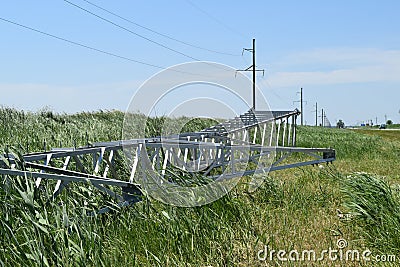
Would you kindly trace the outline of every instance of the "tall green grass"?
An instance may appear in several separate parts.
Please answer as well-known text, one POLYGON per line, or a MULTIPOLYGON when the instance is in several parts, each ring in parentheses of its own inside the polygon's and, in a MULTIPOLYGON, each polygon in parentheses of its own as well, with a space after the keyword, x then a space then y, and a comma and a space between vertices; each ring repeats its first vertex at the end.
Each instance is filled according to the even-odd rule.
POLYGON ((384 151, 379 149, 380 144, 384 148, 384 143, 382 139, 377 136, 359 134, 356 132, 343 129, 314 127, 306 126, 298 127, 297 146, 306 147, 326 147, 335 148, 337 151, 337 156, 339 160, 344 159, 357 160, 361 159, 372 158, 377 156, 381 156, 384 151))
POLYGON ((344 195, 344 205, 350 213, 354 222, 356 223, 360 230, 367 239, 368 244, 381 253, 393 253, 400 256, 400 188, 398 185, 394 187, 389 185, 389 183, 380 177, 365 173, 357 173, 350 176, 343 180, 342 192, 344 195))
POLYGON ((121 138, 121 127, 124 113, 117 111, 110 111, 104 112, 102 111, 90 113, 84 112, 72 115, 54 113, 48 110, 43 110, 35 113, 29 112, 19 111, 9 108, 0 108, 0 146, 12 146, 17 148, 26 153, 28 152, 41 151, 56 147, 75 147, 84 146, 91 142, 117 140, 121 138))
MULTIPOLYGON (((88 216, 87 212, 107 204, 112 205, 112 200, 103 198, 96 190, 87 185, 75 184, 54 201, 48 202, 46 187, 36 189, 29 177, 0 176, 0 265, 9 266, 232 266, 278 266, 286 263, 259 262, 256 257, 257 251, 265 245, 275 249, 325 249, 333 247, 338 237, 342 237, 356 245, 391 251, 398 247, 396 219, 397 191, 391 187, 390 191, 377 180, 356 176, 349 180, 342 178, 356 171, 364 171, 387 176, 391 183, 399 182, 398 171, 392 166, 399 166, 399 144, 381 137, 339 129, 328 129, 312 127, 298 127, 298 146, 313 147, 331 147, 336 148, 338 159, 333 165, 324 165, 319 168, 307 167, 271 173, 260 188, 251 195, 246 191, 246 178, 233 190, 223 198, 202 207, 178 208, 148 199, 129 208, 115 208, 114 212, 94 217, 88 216), (358 215, 350 223, 343 223, 337 218, 336 209, 342 208, 344 202, 348 211, 358 215), (355 208, 357 203, 369 206, 365 215, 355 208), (387 243, 386 247, 377 247, 383 240, 387 243), (375 216, 371 222, 368 216, 375 216), (383 222, 393 227, 383 226, 383 222)), ((63 146, 81 146, 94 142, 120 139, 124 113, 116 111, 102 111, 70 115, 60 114, 45 110, 34 113, 0 107, 0 155, 8 150, 23 153, 63 146)), ((187 118, 170 119, 162 117, 147 120, 146 136, 155 136, 161 133, 161 125, 167 121, 173 125, 181 125, 187 118)), ((182 127, 181 132, 199 130, 215 123, 211 121, 193 120, 182 127)))
MULTIPOLYGON (((71 187, 56 200, 48 202, 46 186, 36 189, 30 177, 16 177, 2 176, 0 190, 1 214, 0 218, 1 224, 0 233, 1 239, 0 264, 8 266, 21 265, 31 265, 54 266, 58 265, 101 266, 185 266, 189 264, 198 265, 207 262, 221 266, 240 261, 234 247, 234 243, 247 244, 246 232, 250 226, 251 220, 246 224, 237 222, 246 215, 248 206, 243 204, 241 199, 235 193, 231 193, 222 199, 207 206, 189 209, 176 208, 147 200, 131 208, 119 209, 112 213, 97 217, 87 216, 87 212, 94 208, 99 208, 104 201, 98 191, 86 185, 77 184, 71 187), (234 239, 238 232, 244 236, 242 240, 234 239), (90 200, 93 205, 89 207, 86 202, 90 200)), ((55 114, 50 111, 43 111, 36 113, 27 113, 10 109, 0 109, 2 121, 0 132, 2 149, 0 155, 10 150, 15 153, 23 153, 42 150, 60 146, 80 146, 97 141, 118 140, 121 136, 123 114, 119 112, 106 112, 82 113, 73 115, 55 114)), ((146 135, 151 136, 161 135, 162 124, 169 118, 160 117, 147 119, 146 135)), ((196 119, 184 124, 181 131, 196 131, 216 123, 209 121, 196 119)), ((180 118, 169 122, 182 126, 181 120, 185 122, 188 118, 180 118)))

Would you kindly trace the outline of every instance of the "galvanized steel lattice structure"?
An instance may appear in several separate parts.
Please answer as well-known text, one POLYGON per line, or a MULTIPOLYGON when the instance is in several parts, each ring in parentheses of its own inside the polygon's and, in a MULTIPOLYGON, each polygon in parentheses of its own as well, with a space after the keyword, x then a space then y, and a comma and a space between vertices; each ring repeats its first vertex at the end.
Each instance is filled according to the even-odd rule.
MULTIPOLYGON (((290 168, 331 162, 335 160, 335 150, 330 148, 302 148, 296 147, 296 119, 300 113, 297 109, 293 111, 256 111, 252 109, 240 116, 201 131, 158 137, 95 143, 89 146, 77 148, 55 148, 50 151, 23 155, 24 168, 19 167, 13 154, 4 155, 4 160, 0 162, 0 175, 33 177, 38 188, 44 180, 55 181, 49 184, 54 184, 51 199, 55 198, 71 183, 79 182, 88 183, 117 200, 119 206, 131 205, 142 200, 143 192, 135 177, 147 175, 146 169, 150 169, 165 179, 173 182, 171 170, 184 173, 188 175, 200 175, 211 179, 215 179, 222 176, 227 179, 290 168), (125 176, 118 175, 118 169, 122 166, 116 164, 118 158, 130 158, 128 166, 129 174, 125 176), (306 154, 303 161, 294 161, 289 158, 294 153, 306 154)), ((108 211, 105 207, 100 213, 108 211)))

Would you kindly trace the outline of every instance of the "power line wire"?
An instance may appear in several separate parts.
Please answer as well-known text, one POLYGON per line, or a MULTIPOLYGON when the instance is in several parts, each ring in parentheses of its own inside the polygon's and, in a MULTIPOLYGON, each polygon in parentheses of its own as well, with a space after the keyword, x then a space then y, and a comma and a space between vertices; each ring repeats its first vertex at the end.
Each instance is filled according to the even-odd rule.
POLYGON ((227 25, 217 18, 204 10, 198 6, 193 3, 192 1, 188 0, 185 1, 188 3, 196 9, 200 11, 202 13, 227 29, 232 32, 238 35, 247 39, 248 37, 227 25))
POLYGON ((171 69, 157 65, 141 61, 123 56, 103 50, 99 49, 86 45, 61 37, 42 31, 22 24, 13 21, 0 17, 0 20, 29 30, 56 39, 81 47, 101 53, 107 55, 117 58, 136 63, 140 64, 159 69, 168 70, 170 70, 176 72, 189 74, 193 75, 197 75, 197 74, 171 69))
MULTIPOLYGON (((179 51, 169 47, 151 39, 137 33, 112 21, 107 19, 88 10, 72 2, 67 0, 62 0, 65 2, 94 16, 104 21, 124 30, 130 33, 142 38, 146 40, 178 54, 182 55, 195 61, 203 61, 199 59, 198 59, 179 51)), ((231 72, 231 70, 227 70, 218 65, 214 65, 207 62, 203 62, 206 64, 225 71, 230 72, 231 72)))
POLYGON ((281 95, 276 92, 268 81, 262 77, 263 78, 259 78, 259 83, 260 83, 269 89, 268 91, 275 95, 280 101, 286 105, 290 106, 294 105, 292 104, 294 103, 290 104, 287 99, 283 98, 281 95))
POLYGON ((198 59, 179 51, 169 47, 151 39, 146 37, 131 30, 112 21, 105 18, 86 9, 78 5, 67 0, 62 0, 65 2, 92 15, 106 22, 115 26, 132 34, 148 41, 159 46, 178 54, 196 61, 202 61, 198 59))
POLYGON ((240 54, 234 54, 225 52, 217 51, 212 49, 206 48, 183 41, 166 34, 162 33, 161 33, 150 28, 142 25, 138 23, 126 18, 119 15, 113 12, 102 7, 87 0, 82 0, 85 2, 95 7, 121 19, 129 23, 134 25, 151 32, 158 35, 174 41, 183 44, 187 46, 206 51, 218 54, 233 56, 240 56, 240 54))

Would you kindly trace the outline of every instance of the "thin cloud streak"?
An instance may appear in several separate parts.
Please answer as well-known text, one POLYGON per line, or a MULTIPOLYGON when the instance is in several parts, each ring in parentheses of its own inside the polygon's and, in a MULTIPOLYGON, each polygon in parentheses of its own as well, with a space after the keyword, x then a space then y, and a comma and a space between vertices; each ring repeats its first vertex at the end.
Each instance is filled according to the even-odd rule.
POLYGON ((307 53, 300 53, 283 59, 274 65, 284 69, 290 69, 294 67, 303 65, 317 69, 316 66, 321 66, 320 69, 326 68, 326 66, 330 66, 332 70, 322 71, 277 71, 270 74, 268 80, 272 87, 276 88, 281 87, 314 85, 326 85, 346 83, 383 82, 400 82, 400 51, 394 50, 359 49, 360 50, 350 49, 346 50, 341 48, 336 50, 332 49, 320 50, 311 51, 307 53))

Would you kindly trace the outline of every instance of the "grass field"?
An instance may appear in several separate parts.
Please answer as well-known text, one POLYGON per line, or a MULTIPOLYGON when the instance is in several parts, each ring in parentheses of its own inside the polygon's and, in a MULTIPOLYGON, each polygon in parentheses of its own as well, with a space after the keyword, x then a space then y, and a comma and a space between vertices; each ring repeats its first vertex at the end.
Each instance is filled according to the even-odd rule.
MULTIPOLYGON (((45 193, 34 188, 31 179, 23 177, 1 177, 0 200, 2 204, 0 215, 0 265, 7 266, 222 266, 369 266, 393 266, 400 262, 400 171, 400 131, 393 131, 326 129, 306 126, 298 128, 298 146, 311 147, 334 147, 337 152, 337 159, 334 164, 285 170, 271 173, 261 188, 251 195, 246 191, 246 180, 226 196, 208 205, 192 208, 179 208, 148 200, 131 207, 97 217, 88 217, 82 203, 86 198, 96 202, 96 193, 94 189, 76 185, 58 201, 46 205, 45 193), (321 261, 286 262, 275 259, 258 260, 257 254, 267 246, 268 250, 314 250, 319 253, 330 248, 336 248, 339 238, 347 241, 347 249, 363 251, 369 248, 373 255, 395 255, 398 263, 386 262, 331 261, 326 257, 321 261)), ((45 110, 37 113, 29 113, 2 108, 0 112, 0 150, 23 153, 63 146, 81 146, 91 142, 121 139, 123 113, 116 111, 81 113, 73 115, 57 114, 45 110)), ((197 120, 187 125, 187 130, 200 130, 212 122, 197 120)), ((150 120, 151 129, 147 134, 156 134, 164 118, 150 120)))

